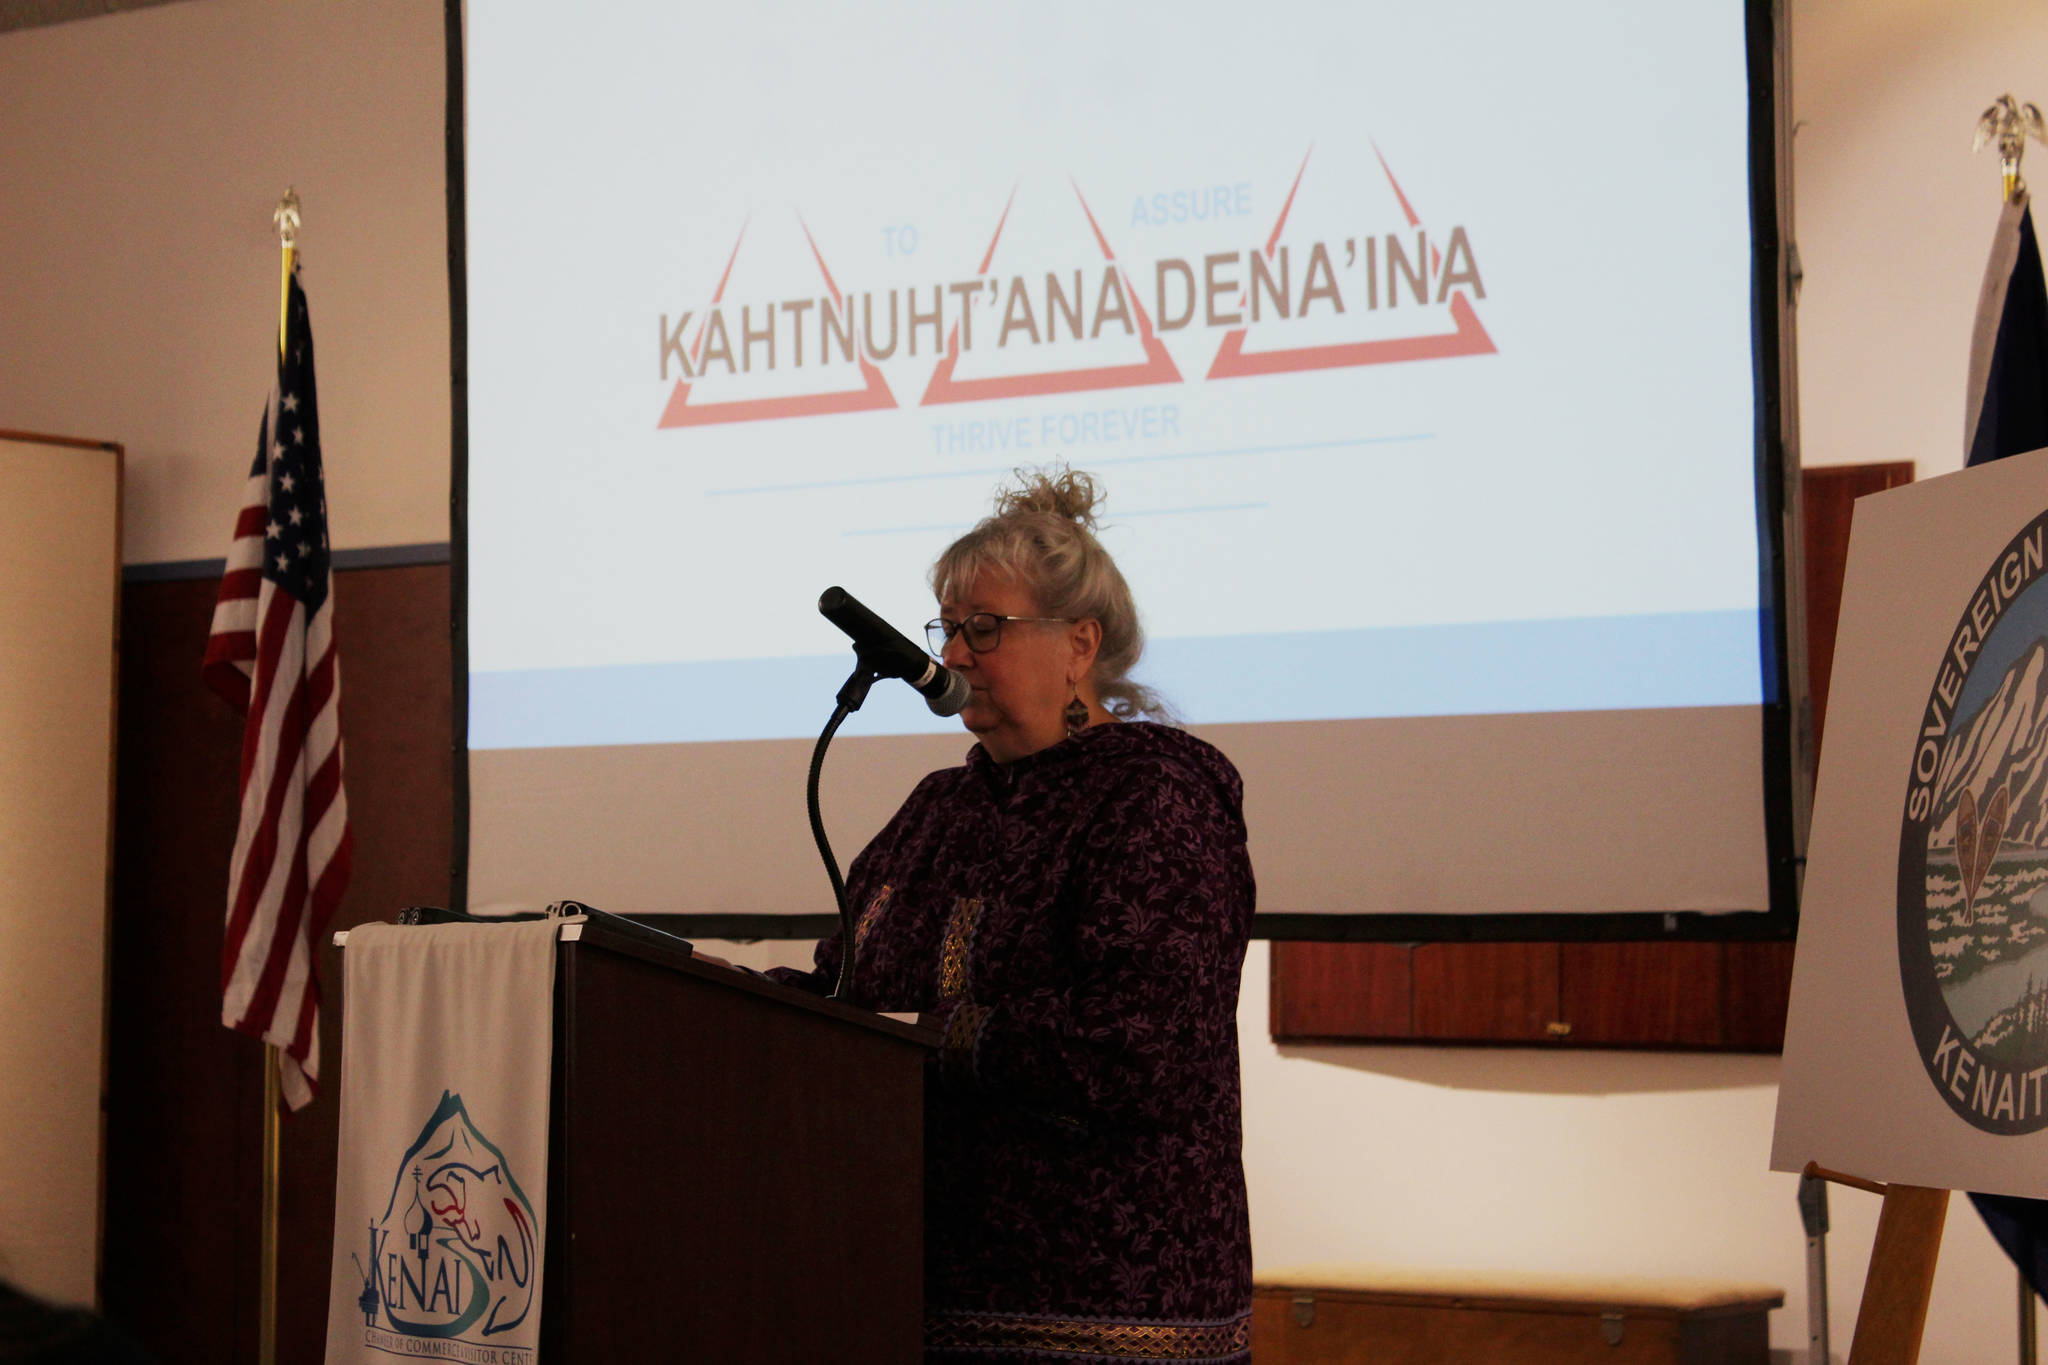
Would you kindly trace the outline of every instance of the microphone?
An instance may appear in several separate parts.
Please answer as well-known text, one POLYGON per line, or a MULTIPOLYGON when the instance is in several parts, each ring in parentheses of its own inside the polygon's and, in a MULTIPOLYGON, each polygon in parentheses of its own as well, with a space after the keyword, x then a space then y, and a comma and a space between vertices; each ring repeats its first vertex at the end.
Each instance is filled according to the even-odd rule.
POLYGON ((851 638, 863 662, 885 676, 903 679, 926 698, 929 710, 944 718, 958 714, 968 701, 971 689, 964 676, 942 665, 841 588, 834 585, 820 595, 818 611, 851 638))

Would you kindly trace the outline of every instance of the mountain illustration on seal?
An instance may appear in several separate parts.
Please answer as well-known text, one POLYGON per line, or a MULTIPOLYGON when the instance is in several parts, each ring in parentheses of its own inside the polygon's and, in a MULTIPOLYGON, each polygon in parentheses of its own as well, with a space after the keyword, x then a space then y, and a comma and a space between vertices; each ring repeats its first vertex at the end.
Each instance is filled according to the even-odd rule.
POLYGON ((493 1336, 522 1324, 534 1306, 540 1245, 534 1208, 515 1179, 502 1151, 473 1125, 461 1095, 445 1091, 419 1135, 399 1161, 386 1206, 369 1226, 369 1262, 362 1266, 364 1287, 358 1303, 369 1326, 382 1325, 421 1337, 493 1336))
POLYGON ((1990 698, 1951 733, 1934 775, 1925 888, 1926 929, 1937 980, 1953 1017, 1983 1055, 2012 1063, 2048 1052, 2048 854, 2042 847, 2048 836, 2048 641, 2035 639, 2003 675, 1990 698))
POLYGON ((1947 813, 1932 827, 1930 849, 1955 847, 1956 811, 1962 792, 1971 791, 1982 802, 1988 794, 2003 787, 2008 792, 2012 810, 2029 818, 2008 828, 2004 842, 2037 848, 2043 841, 2042 822, 2048 813, 2048 711, 2048 641, 2037 640, 2005 674, 1993 696, 1948 743, 1935 776, 1934 810, 1947 813))

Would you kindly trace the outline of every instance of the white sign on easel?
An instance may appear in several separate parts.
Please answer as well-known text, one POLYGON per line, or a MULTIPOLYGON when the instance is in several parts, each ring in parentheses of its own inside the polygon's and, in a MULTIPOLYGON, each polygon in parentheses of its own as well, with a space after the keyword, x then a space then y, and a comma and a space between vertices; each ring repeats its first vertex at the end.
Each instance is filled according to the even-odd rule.
POLYGON ((1775 1170, 1799 1170, 1809 1161, 1870 1178, 1932 1188, 2048 1196, 2048 450, 1859 499, 1851 538, 1804 892, 1772 1160, 1775 1170))

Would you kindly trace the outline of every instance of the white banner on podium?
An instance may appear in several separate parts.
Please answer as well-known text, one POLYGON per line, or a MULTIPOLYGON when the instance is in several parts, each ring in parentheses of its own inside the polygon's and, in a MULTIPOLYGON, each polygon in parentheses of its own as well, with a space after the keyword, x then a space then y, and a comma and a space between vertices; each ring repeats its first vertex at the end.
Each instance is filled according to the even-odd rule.
POLYGON ((1814 813, 1772 1159, 1775 1169, 1796 1170, 1809 1160, 1861 1176, 1925 1187, 2048 1196, 2048 587, 2048 450, 1860 499, 1855 512, 1814 813))
POLYGON ((339 1154, 326 1365, 382 1365, 422 1358, 493 1365, 531 1365, 538 1346, 547 1164, 553 973, 559 919, 502 925, 361 926, 347 939, 339 1154))

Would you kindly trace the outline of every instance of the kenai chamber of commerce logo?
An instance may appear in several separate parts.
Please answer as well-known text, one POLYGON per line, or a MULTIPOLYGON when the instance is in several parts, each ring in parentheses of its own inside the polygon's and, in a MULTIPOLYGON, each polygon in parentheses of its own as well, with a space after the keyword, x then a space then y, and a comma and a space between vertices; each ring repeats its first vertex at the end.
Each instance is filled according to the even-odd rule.
POLYGON ((474 1126, 460 1096, 446 1091, 421 1131, 399 1161, 386 1203, 368 1224, 367 1258, 355 1257, 363 1288, 357 1302, 365 1318, 365 1345, 390 1354, 486 1362, 530 1362, 531 1347, 509 1345, 506 1338, 535 1314, 540 1241, 537 1215, 500 1149, 474 1126))
POLYGON ((2036 1132, 2048 1121, 2048 780, 2048 579, 2044 579, 2048 513, 2044 511, 1999 552, 1969 599, 1937 665, 1915 740, 1900 843, 1898 886, 1898 946, 1904 999, 1923 1063, 1933 1084, 1954 1112, 1982 1131, 2004 1135, 2036 1132))

